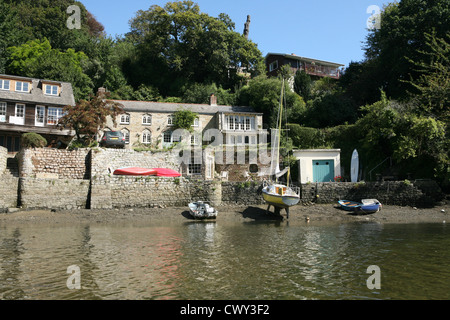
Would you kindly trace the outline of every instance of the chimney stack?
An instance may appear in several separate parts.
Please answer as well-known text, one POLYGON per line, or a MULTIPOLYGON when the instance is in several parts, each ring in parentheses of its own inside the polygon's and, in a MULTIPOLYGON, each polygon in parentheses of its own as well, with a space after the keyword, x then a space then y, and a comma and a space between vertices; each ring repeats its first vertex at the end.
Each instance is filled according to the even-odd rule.
POLYGON ((217 98, 213 93, 210 97, 210 106, 217 106, 217 98))
POLYGON ((106 93, 106 89, 103 87, 99 87, 97 92, 97 96, 104 96, 106 93))

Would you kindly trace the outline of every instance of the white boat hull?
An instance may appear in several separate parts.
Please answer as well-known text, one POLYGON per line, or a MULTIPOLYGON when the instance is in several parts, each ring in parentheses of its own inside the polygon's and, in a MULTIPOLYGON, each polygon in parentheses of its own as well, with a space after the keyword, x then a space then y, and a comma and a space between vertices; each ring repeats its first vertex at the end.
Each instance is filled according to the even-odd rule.
POLYGON ((217 217, 218 211, 214 208, 202 202, 194 202, 189 204, 190 213, 193 218, 198 219, 214 219, 217 217))

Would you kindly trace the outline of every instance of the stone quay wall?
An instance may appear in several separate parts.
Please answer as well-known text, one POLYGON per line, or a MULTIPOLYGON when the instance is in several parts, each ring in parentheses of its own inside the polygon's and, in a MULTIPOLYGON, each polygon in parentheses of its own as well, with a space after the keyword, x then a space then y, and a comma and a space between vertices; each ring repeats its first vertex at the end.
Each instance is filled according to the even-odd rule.
POLYGON ((214 205, 220 205, 222 195, 221 188, 221 184, 211 181, 193 180, 182 177, 135 177, 116 176, 102 179, 95 184, 97 192, 91 191, 91 208, 137 208, 186 206, 194 200, 200 200, 208 202, 214 205))
MULTIPOLYGON (((177 177, 158 177, 116 176, 112 174, 112 170, 126 166, 149 167, 163 167, 180 170, 171 152, 137 152, 130 150, 98 149, 72 151, 48 149, 29 149, 21 151, 16 157, 19 165, 19 177, 12 175, 7 167, 7 153, 0 146, 0 212, 4 212, 11 208, 21 207, 25 209, 80 209, 84 208, 97 209, 185 206, 191 201, 202 200, 216 205, 233 206, 248 206, 265 204, 261 193, 262 181, 248 181, 236 182, 215 180, 207 181, 200 177, 191 176, 177 177)), ((430 180, 398 181, 343 183, 310 183, 300 185, 301 203, 336 203, 341 199, 360 201, 365 198, 375 198, 388 205, 430 206, 441 200, 443 196, 436 182, 430 180)))
POLYGON ((0 213, 5 212, 10 208, 16 208, 18 205, 18 200, 19 180, 18 178, 10 176, 6 174, 0 175, 0 213))
POLYGON ((7 156, 8 152, 6 148, 0 146, 0 175, 3 175, 4 171, 5 172, 7 165, 7 156))
POLYGON ((5 212, 10 208, 16 208, 18 199, 18 187, 19 179, 10 174, 7 169, 8 156, 8 152, 6 148, 0 146, 0 213, 5 212))

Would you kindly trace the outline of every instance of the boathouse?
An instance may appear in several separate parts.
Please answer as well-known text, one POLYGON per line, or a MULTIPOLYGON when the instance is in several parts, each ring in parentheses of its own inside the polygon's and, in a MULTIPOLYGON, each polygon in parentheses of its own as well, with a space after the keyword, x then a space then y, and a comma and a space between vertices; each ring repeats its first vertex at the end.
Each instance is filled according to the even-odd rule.
POLYGON ((294 150, 293 154, 299 162, 299 183, 318 182, 334 182, 334 178, 341 175, 340 149, 305 149, 301 150, 294 150))

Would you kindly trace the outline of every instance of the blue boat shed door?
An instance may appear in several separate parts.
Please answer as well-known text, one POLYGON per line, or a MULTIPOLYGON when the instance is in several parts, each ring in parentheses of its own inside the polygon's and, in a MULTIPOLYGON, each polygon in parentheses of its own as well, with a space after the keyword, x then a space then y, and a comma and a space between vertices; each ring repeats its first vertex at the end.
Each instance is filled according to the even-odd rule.
POLYGON ((314 182, 327 182, 334 181, 334 160, 313 160, 313 178, 314 182))

